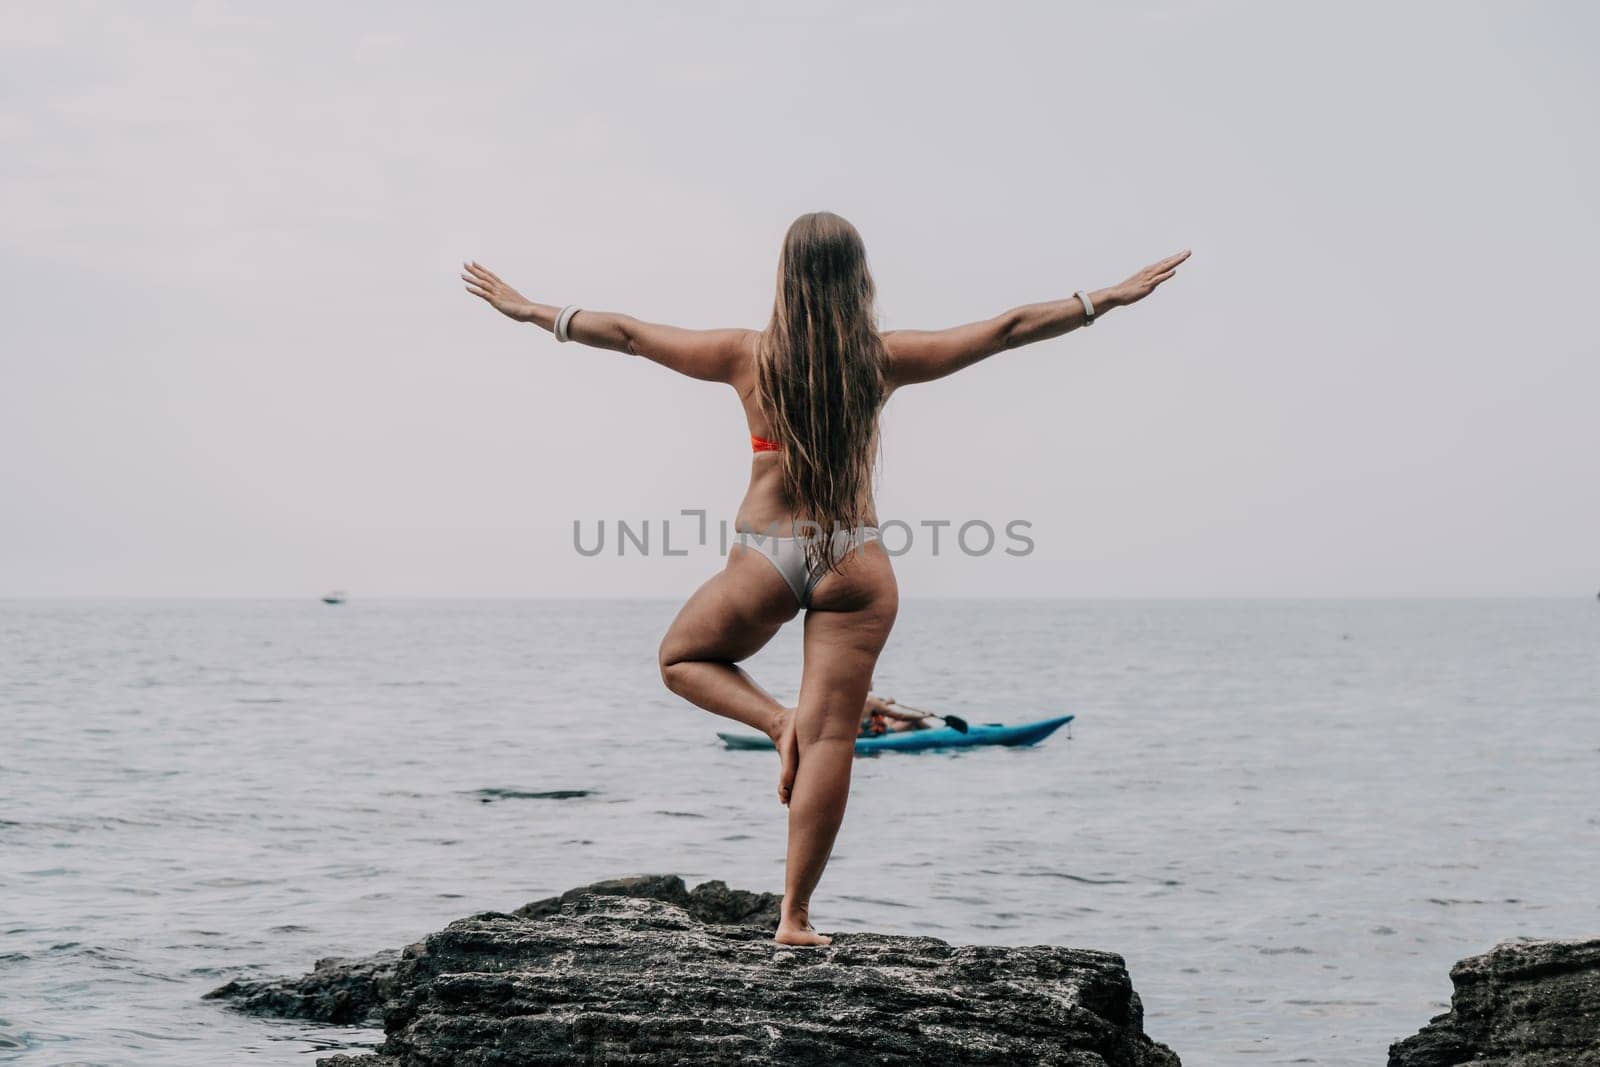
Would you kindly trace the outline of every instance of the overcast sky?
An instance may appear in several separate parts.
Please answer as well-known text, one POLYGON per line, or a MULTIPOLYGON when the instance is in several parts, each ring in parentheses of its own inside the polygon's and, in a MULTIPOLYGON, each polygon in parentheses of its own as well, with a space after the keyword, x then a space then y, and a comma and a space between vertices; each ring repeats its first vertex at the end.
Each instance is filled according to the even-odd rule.
POLYGON ((684 507, 731 520, 751 462, 741 413, 728 390, 501 320, 460 287, 459 261, 476 257, 533 297, 694 327, 765 325, 781 236, 797 213, 828 208, 864 234, 886 328, 948 326, 1114 282, 1185 246, 1194 256, 1153 298, 1082 330, 897 395, 887 409, 880 513, 916 535, 897 565, 904 595, 1208 596, 1591 595, 1600 587, 1600 379, 1596 323, 1600 7, 1587 3, 711 4, 7 4, 0 17, 0 595, 315 595, 336 586, 360 596, 683 595, 721 564, 714 545, 669 560, 658 555, 664 519, 678 548, 699 532, 684 507), (920 522, 1030 522, 1031 556, 964 556, 920 522), (615 556, 616 520, 652 524, 654 557, 615 556), (592 559, 573 551, 573 520, 590 543, 604 518, 608 551, 592 559))

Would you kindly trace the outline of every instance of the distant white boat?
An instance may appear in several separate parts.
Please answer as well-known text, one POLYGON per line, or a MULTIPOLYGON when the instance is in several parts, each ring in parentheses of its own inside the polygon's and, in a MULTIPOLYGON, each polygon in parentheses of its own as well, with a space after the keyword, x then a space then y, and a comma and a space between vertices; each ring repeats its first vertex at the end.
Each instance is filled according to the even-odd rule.
POLYGON ((322 596, 322 602, 326 604, 333 605, 343 604, 347 598, 347 592, 340 590, 335 590, 329 592, 322 596))

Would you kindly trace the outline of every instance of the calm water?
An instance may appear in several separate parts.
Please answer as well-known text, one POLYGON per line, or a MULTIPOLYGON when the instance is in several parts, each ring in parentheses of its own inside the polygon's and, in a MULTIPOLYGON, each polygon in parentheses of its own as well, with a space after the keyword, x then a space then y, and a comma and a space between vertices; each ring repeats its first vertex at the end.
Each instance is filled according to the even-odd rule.
MULTIPOLYGON (((858 760, 850 813, 814 908, 821 928, 933 934, 956 942, 1059 943, 1122 952, 1146 1003, 1148 1029, 1191 1064, 1371 1063, 1447 1003, 1449 964, 1508 936, 1600 934, 1600 605, 1587 601, 1345 602, 907 602, 878 674, 880 692, 980 719, 1020 720, 1073 710, 1080 721, 1039 748, 858 760)), ((509 908, 597 878, 659 870, 756 889, 780 889, 784 815, 772 795, 776 757, 721 749, 712 732, 726 726, 664 692, 652 657, 676 603, 355 603, 338 608, 298 602, 13 602, 0 604, 0 1060, 44 1064, 310 1063, 314 1049, 375 1043, 377 1033, 244 1018, 198 998, 230 977, 302 972, 317 957, 398 946, 474 910, 509 908), (481 801, 478 789, 588 790, 581 798, 481 801)), ((798 625, 752 664, 757 677, 787 698, 798 680, 798 625)))

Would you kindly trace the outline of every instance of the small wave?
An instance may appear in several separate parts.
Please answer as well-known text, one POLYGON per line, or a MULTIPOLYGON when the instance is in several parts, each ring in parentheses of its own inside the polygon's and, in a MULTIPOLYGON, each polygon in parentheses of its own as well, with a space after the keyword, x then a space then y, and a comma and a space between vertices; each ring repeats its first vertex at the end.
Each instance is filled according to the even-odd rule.
POLYGON ((1130 880, 1107 877, 1097 878, 1072 874, 1067 872, 1045 871, 1025 871, 1018 874, 1022 877, 1052 877, 1090 885, 1110 885, 1131 884, 1130 880))
POLYGON ((910 908, 914 906, 905 901, 875 898, 865 896, 852 895, 841 898, 845 900, 866 903, 879 906, 902 908, 910 908))
POLYGON ((479 797, 482 803, 489 803, 496 800, 511 799, 551 799, 560 800, 581 798, 593 795, 598 791, 586 789, 565 789, 533 791, 503 788, 483 788, 469 792, 479 797))
POLYGON ((69 958, 81 958, 109 964, 126 964, 136 962, 136 957, 128 952, 110 947, 87 944, 75 941, 69 941, 50 945, 45 955, 69 958))
POLYGON ((338 880, 360 879, 376 877, 387 873, 383 868, 373 865, 329 869, 325 868, 318 872, 323 877, 338 880))
POLYGON ((0 1020, 0 1052, 13 1051, 22 1051, 42 1046, 43 1042, 38 1036, 25 1031, 11 1030, 6 1020, 0 1020))
POLYGON ((108 1033, 131 1035, 138 1038, 156 1041, 191 1043, 205 1040, 205 1035, 175 1032, 158 1032, 129 1028, 114 1028, 108 1033))

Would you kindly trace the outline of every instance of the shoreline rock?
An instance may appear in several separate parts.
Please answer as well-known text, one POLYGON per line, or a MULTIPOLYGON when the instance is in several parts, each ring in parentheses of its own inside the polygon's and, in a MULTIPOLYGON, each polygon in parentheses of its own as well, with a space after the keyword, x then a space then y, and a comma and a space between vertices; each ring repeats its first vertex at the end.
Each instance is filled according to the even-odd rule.
POLYGON ((655 876, 596 884, 507 913, 486 912, 459 920, 397 953, 358 961, 323 961, 304 979, 230 983, 211 994, 244 1011, 318 1019, 332 1005, 349 1014, 382 1002, 386 1039, 375 1055, 323 1057, 318 1067, 415 1067, 448 1063, 561 1064, 950 1064, 1025 1063, 1079 1067, 1179 1067, 1178 1056, 1143 1033, 1142 1005, 1120 955, 1052 946, 953 946, 934 938, 844 933, 825 949, 790 949, 772 943, 778 896, 735 891, 716 881, 689 890, 674 876, 655 876))
POLYGON ((202 999, 220 999, 230 1001, 229 1007, 246 1014, 282 1018, 295 1018, 331 1024, 381 1026, 384 1002, 391 993, 394 971, 401 955, 400 950, 386 950, 365 958, 330 957, 316 960, 312 972, 297 978, 282 978, 233 980, 203 995, 202 999))
POLYGON ((1451 1067, 1464 1063, 1492 1067, 1600 1067, 1600 939, 1511 941, 1499 944, 1486 953, 1457 961, 1449 973, 1454 987, 1450 1010, 1434 1018, 1416 1034, 1392 1044, 1389 1052, 1388 1067, 1451 1067))
MULTIPOLYGON (((384 1003, 393 992, 393 976, 402 951, 392 948, 367 957, 329 957, 316 960, 310 973, 297 977, 233 980, 205 994, 202 999, 225 999, 233 1010, 259 1016, 301 1019, 332 1024, 382 1027, 384 1003)), ((778 926, 781 895, 731 889, 720 881, 707 881, 691 889, 676 875, 647 875, 605 880, 526 904, 509 914, 531 920, 558 915, 565 904, 583 895, 611 895, 653 899, 677 905, 703 923, 754 925, 773 931, 778 926)))

